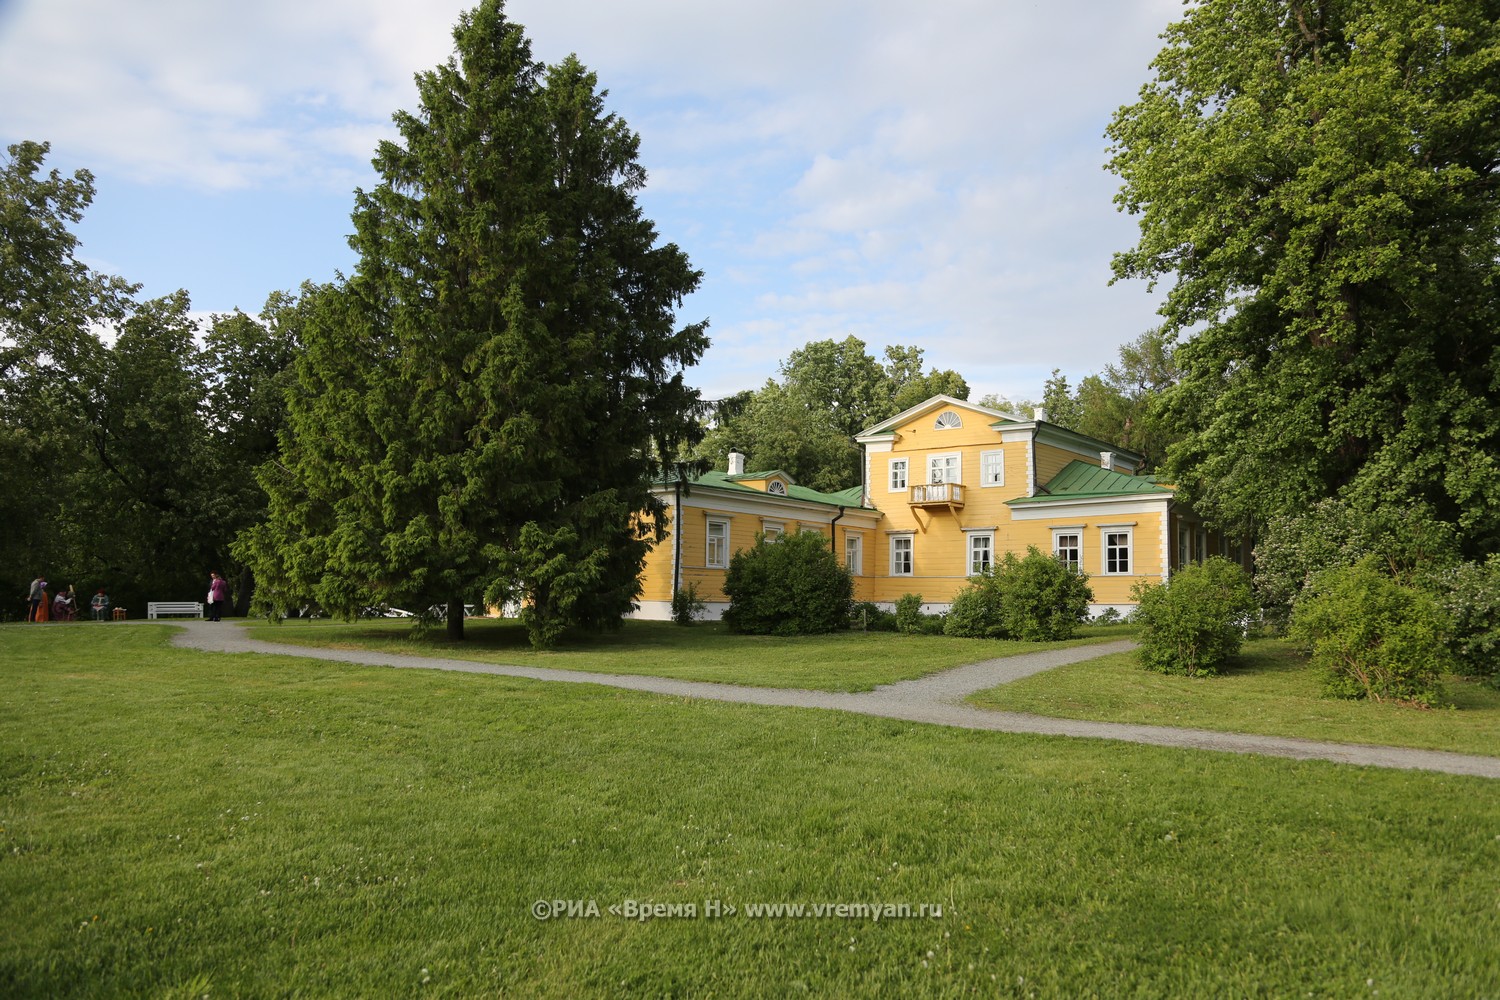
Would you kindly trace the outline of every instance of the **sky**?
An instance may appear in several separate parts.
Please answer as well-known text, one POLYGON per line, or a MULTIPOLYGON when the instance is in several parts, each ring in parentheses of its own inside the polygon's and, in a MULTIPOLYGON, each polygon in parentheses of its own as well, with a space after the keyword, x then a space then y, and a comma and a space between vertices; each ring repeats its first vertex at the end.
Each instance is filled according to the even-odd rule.
MULTIPOLYGON (((1183 12, 1180 0, 764 0, 752 5, 679 0, 509 0, 507 17, 525 27, 535 58, 552 64, 575 52, 609 93, 605 103, 638 133, 649 180, 639 199, 664 240, 678 244, 705 276, 678 314, 683 323, 708 319, 712 347, 688 376, 711 399, 763 385, 789 353, 809 341, 858 336, 878 358, 886 345, 918 345, 929 366, 960 371, 976 398, 1037 399, 1053 368, 1076 380, 1115 361, 1118 347, 1156 324, 1160 295, 1139 282, 1111 283, 1110 257, 1134 245, 1138 224, 1112 204, 1119 180, 1106 171, 1109 120, 1147 82, 1163 29, 1183 12)), ((50 141, 49 168, 94 173, 96 199, 77 230, 88 265, 141 284, 143 298, 187 289, 196 313, 257 312, 270 293, 352 272, 355 259, 347 244, 354 190, 378 183, 369 159, 381 138, 397 138, 391 114, 417 108, 413 76, 449 58, 452 26, 471 0, 133 0, 0 0, 0 143, 50 141)))

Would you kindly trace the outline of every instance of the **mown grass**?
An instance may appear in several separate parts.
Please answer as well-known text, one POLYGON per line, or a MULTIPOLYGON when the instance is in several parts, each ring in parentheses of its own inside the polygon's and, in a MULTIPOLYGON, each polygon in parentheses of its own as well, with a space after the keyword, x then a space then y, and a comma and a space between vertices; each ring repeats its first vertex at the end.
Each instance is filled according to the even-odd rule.
POLYGON ((924 996, 1483 996, 1500 983, 1500 797, 1485 779, 922 726, 833 713, 699 702, 490 676, 365 668, 286 657, 203 654, 167 647, 165 627, 6 627, 0 639, 0 996, 749 996, 882 994, 924 996), (942 919, 697 919, 626 921, 606 912, 624 902, 941 902, 942 919), (605 915, 540 922, 529 914, 534 900, 595 900, 605 915))
POLYGON ((1323 698, 1321 682, 1304 657, 1283 640, 1251 640, 1225 673, 1215 677, 1166 676, 1141 669, 1134 653, 1115 654, 1062 667, 973 695, 969 701, 983 707, 1069 718, 1174 726, 1344 742, 1443 750, 1500 756, 1500 691, 1460 677, 1445 677, 1446 707, 1426 711, 1398 705, 1323 698))
POLYGON ((572 632, 553 652, 532 651, 523 627, 515 620, 471 619, 465 623, 465 640, 447 641, 441 627, 414 635, 410 623, 392 619, 349 623, 324 620, 297 620, 248 626, 251 635, 262 640, 317 647, 362 648, 394 653, 450 657, 495 663, 760 686, 855 692, 983 660, 1054 648, 1096 643, 1129 636, 1129 626, 1086 626, 1075 639, 1056 643, 1035 643, 872 632, 843 632, 830 635, 791 637, 734 635, 718 623, 699 623, 686 628, 667 622, 631 620, 612 633, 572 632))

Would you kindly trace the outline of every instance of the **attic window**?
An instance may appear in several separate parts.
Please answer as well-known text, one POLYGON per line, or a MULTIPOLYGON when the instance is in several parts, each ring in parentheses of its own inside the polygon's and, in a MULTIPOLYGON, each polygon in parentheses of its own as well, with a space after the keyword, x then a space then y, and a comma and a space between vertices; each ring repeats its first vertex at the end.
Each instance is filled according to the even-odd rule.
POLYGON ((786 484, 779 480, 771 480, 768 485, 767 492, 773 495, 786 496, 786 484))
POLYGON ((945 411, 939 415, 935 422, 935 429, 945 429, 960 428, 962 424, 960 416, 956 412, 951 411, 945 411))

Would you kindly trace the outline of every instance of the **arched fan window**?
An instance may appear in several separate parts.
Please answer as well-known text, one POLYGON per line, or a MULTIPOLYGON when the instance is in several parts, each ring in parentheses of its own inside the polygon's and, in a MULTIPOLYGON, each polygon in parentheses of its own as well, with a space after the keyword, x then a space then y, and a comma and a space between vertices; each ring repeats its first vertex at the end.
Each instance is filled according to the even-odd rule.
POLYGON ((774 495, 782 496, 786 496, 786 486, 781 480, 773 480, 768 483, 767 492, 774 495))
POLYGON ((947 429, 958 428, 962 426, 961 418, 955 411, 945 411, 938 416, 935 422, 935 429, 947 429))

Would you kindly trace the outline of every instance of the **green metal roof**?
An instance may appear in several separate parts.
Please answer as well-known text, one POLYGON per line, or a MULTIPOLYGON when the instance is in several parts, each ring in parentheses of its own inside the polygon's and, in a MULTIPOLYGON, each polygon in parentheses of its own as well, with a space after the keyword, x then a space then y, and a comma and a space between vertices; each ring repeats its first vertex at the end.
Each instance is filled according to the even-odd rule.
MULTIPOLYGON (((850 508, 862 508, 863 488, 857 486, 835 493, 825 493, 791 483, 787 488, 786 498, 801 501, 850 508)), ((741 485, 736 479, 756 479, 767 478, 775 473, 755 474, 745 474, 731 477, 726 472, 710 471, 688 480, 690 486, 705 486, 761 498, 780 498, 763 490, 741 485)), ((675 481, 669 476, 657 481, 667 483, 675 481)), ((789 478, 783 473, 778 473, 784 478, 789 478)))
POLYGON ((1049 481, 1036 496, 1017 498, 1007 502, 1011 505, 1032 504, 1061 499, 1107 498, 1131 495, 1173 496, 1173 491, 1156 483, 1150 478, 1129 475, 1112 470, 1107 470, 1083 461, 1073 460, 1049 481))

